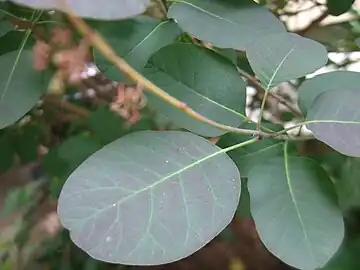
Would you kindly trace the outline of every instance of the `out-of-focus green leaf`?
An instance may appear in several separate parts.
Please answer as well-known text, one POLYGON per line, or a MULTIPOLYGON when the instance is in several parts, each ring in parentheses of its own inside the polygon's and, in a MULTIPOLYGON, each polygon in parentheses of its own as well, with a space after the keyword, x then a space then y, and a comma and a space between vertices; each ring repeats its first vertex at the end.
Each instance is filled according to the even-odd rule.
POLYGON ((28 112, 36 103, 47 88, 47 84, 50 79, 42 73, 35 71, 32 66, 32 51, 28 50, 19 51, 15 51, 0 55, 0 129, 12 124, 28 112))
MULTIPOLYGON (((154 82, 169 94, 185 103, 197 112, 209 119, 228 125, 236 127, 240 125, 245 119, 245 105, 246 93, 244 80, 240 77, 236 68, 231 62, 213 51, 190 44, 173 44, 160 49, 157 53, 153 55, 144 73, 146 77, 154 82)), ((224 131, 201 122, 189 116, 182 111, 174 107, 153 94, 148 94, 148 106, 166 116, 170 119, 178 126, 189 130, 203 136, 215 137, 225 133, 224 131)))
POLYGON ((341 165, 343 166, 337 169, 340 170, 341 168, 341 173, 340 177, 336 182, 336 186, 339 199, 339 203, 342 209, 347 210, 351 208, 360 206, 360 158, 349 158, 341 165))
POLYGON ((351 7, 355 1, 356 0, 340 0, 342 1, 336 0, 327 0, 327 7, 330 15, 338 16, 348 11, 351 7))
POLYGON ((232 220, 238 204, 241 190, 239 170, 229 157, 217 146, 205 139, 188 132, 172 131, 157 132, 153 131, 142 131, 127 135, 109 144, 91 156, 74 171, 65 184, 59 198, 58 211, 63 226, 70 230, 73 242, 95 259, 107 262, 131 265, 157 265, 179 260, 197 251, 222 231, 232 220))
POLYGON ((5 217, 18 210, 23 210, 27 209, 32 206, 33 206, 36 201, 34 196, 36 196, 40 186, 41 186, 41 182, 37 181, 38 182, 33 182, 24 186, 16 188, 10 190, 5 199, 4 205, 2 209, 1 208, 0 216, 5 217))
POLYGON ((67 11, 67 8, 64 3, 74 11, 78 16, 95 19, 102 20, 113 20, 126 18, 138 15, 145 11, 150 2, 149 0, 108 0, 102 4, 100 9, 98 5, 91 4, 86 0, 67 0, 63 2, 56 0, 10 0, 15 3, 25 5, 37 9, 57 9, 63 11, 67 11))
POLYGON ((11 138, 9 133, 2 133, 4 134, 0 134, 0 173, 2 173, 10 169, 13 164, 14 160, 15 150, 13 146, 12 138, 11 138))
POLYGON ((318 269, 321 270, 358 270, 359 266, 360 239, 358 235, 351 235, 353 236, 348 237, 338 251, 330 261, 325 267, 318 269))

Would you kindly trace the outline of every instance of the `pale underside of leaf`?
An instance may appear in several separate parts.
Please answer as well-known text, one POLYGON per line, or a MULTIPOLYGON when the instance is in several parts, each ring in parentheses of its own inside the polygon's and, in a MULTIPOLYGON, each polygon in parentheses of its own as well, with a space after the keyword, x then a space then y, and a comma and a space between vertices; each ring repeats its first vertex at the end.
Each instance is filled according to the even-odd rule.
POLYGON ((360 91, 348 90, 329 90, 331 91, 324 92, 317 97, 308 112, 306 125, 309 130, 311 130, 316 138, 324 142, 337 151, 348 156, 360 157, 360 140, 358 134, 360 134, 360 91))

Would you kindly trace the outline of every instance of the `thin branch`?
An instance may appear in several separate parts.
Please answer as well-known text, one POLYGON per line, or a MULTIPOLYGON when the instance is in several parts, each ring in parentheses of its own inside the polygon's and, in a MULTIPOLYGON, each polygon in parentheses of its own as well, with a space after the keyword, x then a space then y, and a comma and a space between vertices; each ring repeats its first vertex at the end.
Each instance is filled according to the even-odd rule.
MULTIPOLYGON (((302 116, 301 112, 292 105, 285 99, 284 98, 273 93, 269 91, 268 95, 275 99, 276 100, 280 103, 287 107, 291 113, 298 117, 302 117, 302 116)), ((245 71, 238 68, 238 70, 239 74, 245 78, 250 82, 259 90, 265 93, 266 92, 264 88, 258 80, 254 77, 249 74, 245 71)))
POLYGON ((168 8, 167 9, 167 4, 166 0, 158 0, 160 6, 165 17, 167 16, 168 8))
POLYGON ((56 97, 50 96, 45 96, 43 99, 44 103, 47 103, 57 107, 68 111, 74 114, 78 115, 82 117, 89 117, 90 113, 89 111, 83 108, 81 108, 70 103, 66 101, 60 99, 56 97))
MULTIPOLYGON (((84 37, 88 39, 91 44, 108 60, 114 64, 117 68, 146 89, 168 103, 195 119, 219 129, 231 132, 256 136, 264 138, 275 138, 274 133, 267 133, 260 130, 254 130, 242 129, 230 126, 224 125, 209 119, 203 116, 192 109, 186 104, 170 95, 136 71, 127 62, 117 55, 114 51, 97 32, 93 31, 87 24, 70 9, 67 4, 63 1, 64 6, 66 9, 66 13, 70 21, 84 37)), ((287 140, 302 140, 302 138, 293 138, 287 135, 276 135, 276 139, 287 140)))

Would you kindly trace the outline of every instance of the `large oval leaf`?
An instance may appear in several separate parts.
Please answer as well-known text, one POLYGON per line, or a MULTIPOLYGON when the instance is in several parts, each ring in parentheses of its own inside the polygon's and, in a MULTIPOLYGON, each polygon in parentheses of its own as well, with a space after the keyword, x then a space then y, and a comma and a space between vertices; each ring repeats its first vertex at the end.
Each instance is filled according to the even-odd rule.
POLYGON ((274 158, 265 163, 254 166, 249 175, 248 182, 248 187, 250 195, 251 210, 260 238, 270 252, 286 263, 298 269, 314 269, 324 266, 336 252, 341 244, 344 236, 344 224, 341 212, 337 207, 333 185, 323 168, 314 161, 306 158, 285 156, 285 158, 274 158))
POLYGON ((96 259, 108 262, 132 265, 153 265, 162 264, 181 259, 197 251, 222 231, 232 219, 239 201, 240 189, 240 175, 236 166, 220 148, 208 141, 191 133, 176 131, 157 132, 153 131, 142 131, 127 135, 107 145, 89 158, 74 171, 65 184, 59 198, 58 211, 63 225, 70 230, 72 241, 96 259))
POLYGON ((307 112, 318 95, 322 93, 330 90, 347 89, 354 89, 358 90, 360 83, 360 73, 358 72, 346 71, 340 70, 318 75, 314 77, 303 82, 298 89, 300 106, 303 112, 307 112))
POLYGON ((313 132, 314 136, 342 154, 349 156, 360 157, 360 137, 357 135, 360 134, 360 116, 359 112, 360 108, 360 91, 348 90, 333 90, 322 93, 318 96, 309 110, 305 121, 312 121, 306 125, 309 130, 313 132))
POLYGON ((13 123, 18 120, 30 110, 36 103, 46 89, 49 78, 42 73, 35 71, 32 66, 32 51, 27 49, 22 51, 14 51, 1 55, 0 56, 0 70, 1 68, 0 77, 0 128, 3 128, 13 123))
MULTIPOLYGON (((229 60, 210 50, 191 44, 183 44, 174 44, 161 48, 150 60, 149 66, 145 71, 145 76, 171 95, 187 104, 197 112, 210 119, 224 124, 236 127, 240 125, 245 119, 245 103, 246 95, 245 82, 239 75, 236 68, 229 60)), ((185 128, 195 133, 205 136, 214 137, 226 133, 223 131, 194 119, 161 99, 153 95, 148 95, 148 105, 171 119, 177 126, 185 128)))
POLYGON ((19 0, 10 0, 13 2, 18 4, 22 4, 33 8, 40 9, 56 9, 66 11, 66 8, 64 8, 62 2, 65 1, 75 13, 79 16, 89 18, 103 20, 109 20, 126 18, 134 16, 143 13, 149 4, 151 0, 107 0, 101 4, 101 9, 98 4, 92 3, 87 0, 19 0))
MULTIPOLYGON (((114 50, 121 56, 134 68, 138 71, 143 68, 148 61, 151 55, 163 47, 173 42, 181 33, 181 29, 172 21, 162 21, 146 16, 140 16, 134 19, 108 22, 101 22, 95 25, 95 29, 103 35, 114 50)), ((124 75, 111 63, 104 59, 102 55, 95 49, 95 56, 96 62, 101 70, 109 77, 114 80, 124 80, 124 75)))
POLYGON ((276 34, 270 34, 265 36, 261 36, 253 42, 247 51, 247 56, 250 64, 256 75, 267 89, 269 89, 277 84, 304 76, 316 70, 325 65, 328 59, 327 55, 327 51, 325 47, 319 43, 292 33, 278 33, 276 34))
POLYGON ((218 47, 223 48, 232 48, 240 50, 244 50, 256 37, 266 34, 271 33, 285 32, 285 28, 282 22, 276 18, 273 14, 264 7, 256 4, 252 1, 239 1, 230 3, 229 1, 195 0, 176 0, 170 7, 167 17, 175 19, 183 30, 197 37, 202 40, 209 42, 218 47))

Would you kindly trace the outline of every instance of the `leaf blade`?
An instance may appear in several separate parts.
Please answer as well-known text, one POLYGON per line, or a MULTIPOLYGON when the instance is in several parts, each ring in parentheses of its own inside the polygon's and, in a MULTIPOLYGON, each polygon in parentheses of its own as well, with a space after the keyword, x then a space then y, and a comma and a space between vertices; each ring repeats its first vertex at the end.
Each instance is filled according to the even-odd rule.
POLYGON ((251 1, 242 1, 242 3, 232 3, 224 1, 194 0, 181 1, 177 0, 170 6, 167 17, 175 19, 182 29, 191 34, 220 48, 232 48, 240 50, 245 50, 255 37, 267 33, 285 32, 285 28, 281 21, 280 21, 264 7, 251 1), (204 25, 208 25, 205 29, 204 25))
MULTIPOLYGON (((239 126, 246 118, 245 113, 246 93, 244 80, 240 77, 234 65, 228 60, 214 52, 191 44, 183 44, 179 43, 166 46, 153 55, 148 66, 144 72, 145 76, 154 82, 168 93, 186 104, 197 112, 212 120, 232 126, 239 126)), ((218 136, 225 133, 223 130, 218 129, 194 119, 155 96, 148 94, 148 105, 173 121, 175 125, 185 128, 197 134, 212 137, 218 136)))
POLYGON ((316 70, 326 64, 328 58, 326 48, 320 44, 314 41, 292 33, 277 33, 260 37, 253 42, 246 52, 250 65, 266 89, 268 89, 280 83, 301 77, 316 70), (303 57, 307 54, 307 58, 303 57))
POLYGON ((196 251, 218 234, 231 220, 236 210, 240 194, 240 175, 236 167, 222 150, 208 141, 191 133, 170 131, 163 132, 141 131, 123 137, 105 147, 87 160, 70 176, 60 194, 58 211, 63 225, 70 230, 73 241, 93 257, 107 262, 142 265, 153 265, 178 260, 196 251), (218 162, 229 172, 225 179, 213 170, 206 172, 211 166, 219 167, 218 162), (87 175, 87 171, 95 166, 96 170, 87 175), (104 180, 99 182, 99 177, 104 180), (79 203, 84 205, 79 208, 79 203), (98 163, 100 157, 102 163, 98 163), (134 215, 134 211, 139 213, 134 215))
POLYGON ((321 93, 315 100, 308 112, 306 119, 308 122, 307 127, 314 135, 318 139, 322 141, 337 151, 347 156, 358 157, 360 156, 360 145, 357 137, 353 134, 359 134, 360 130, 360 121, 359 110, 360 92, 352 90, 332 90, 321 93))
POLYGON ((258 165, 251 170, 248 182, 248 187, 250 194, 251 210, 261 240, 272 253, 286 263, 300 269, 313 269, 324 266, 339 247, 344 236, 344 225, 341 213, 336 204, 336 198, 332 184, 325 171, 315 162, 307 158, 286 156, 282 158, 275 158, 262 165, 258 165), (320 219, 323 224, 321 232, 318 231, 318 223, 320 219))

